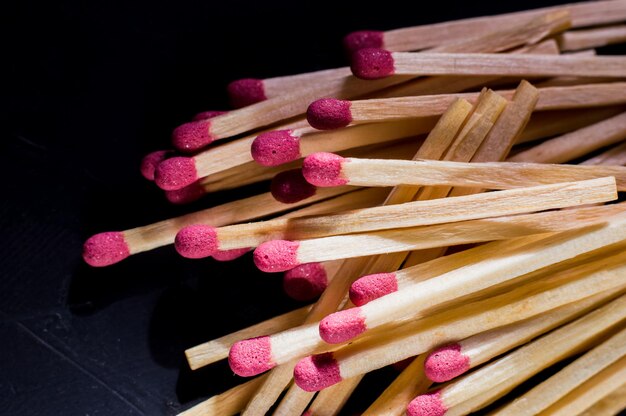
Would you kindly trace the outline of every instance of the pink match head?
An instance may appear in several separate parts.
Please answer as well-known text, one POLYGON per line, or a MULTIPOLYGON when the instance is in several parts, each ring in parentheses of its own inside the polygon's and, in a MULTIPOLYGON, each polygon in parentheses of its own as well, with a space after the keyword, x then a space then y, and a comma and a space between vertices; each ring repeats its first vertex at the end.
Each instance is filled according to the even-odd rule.
POLYGON ((160 151, 155 151, 148 154, 142 159, 140 169, 142 176, 148 180, 154 181, 156 167, 174 152, 170 150, 158 150, 160 151))
POLYGON ((165 195, 168 201, 173 204, 185 204, 193 202, 199 199, 206 194, 205 188, 197 181, 189 185, 184 187, 180 189, 176 190, 165 191, 165 195))
POLYGON ((182 228, 177 234, 175 238, 175 247, 178 253, 187 258, 196 259, 212 256, 218 249, 217 233, 215 228, 207 225, 199 224, 182 228))
POLYGON ((305 391, 312 392, 321 390, 342 381, 339 366, 334 358, 332 353, 328 352, 303 358, 297 364, 294 369, 294 379, 296 384, 305 391))
POLYGON ((434 392, 420 395, 411 401, 407 407, 407 416, 444 416, 447 410, 447 409, 442 400, 440 391, 436 391, 434 392))
POLYGON ((424 370, 427 377, 434 382, 446 382, 464 373, 470 369, 470 361, 469 357, 463 354, 461 350, 461 346, 457 343, 453 343, 438 348, 429 354, 424 363, 424 370))
POLYGON ((278 173, 273 179, 270 186, 270 190, 273 197, 278 201, 287 204, 295 203, 301 201, 314 195, 316 191, 316 187, 307 182, 302 173, 302 169, 294 169, 278 173))
POLYGON ((216 139, 210 133, 210 122, 207 120, 201 120, 199 121, 194 121, 183 124, 175 129, 172 134, 172 143, 177 150, 188 153, 190 152, 194 152, 212 143, 216 139))
POLYGON ((235 108, 241 108, 267 99, 264 88, 263 80, 250 78, 242 79, 233 81, 226 87, 230 98, 231 105, 235 108))
POLYGON ((227 113, 227 111, 212 110, 208 111, 201 112, 195 115, 192 120, 195 121, 207 120, 227 113))
POLYGON ((104 232, 92 236, 84 243, 83 250, 83 258, 85 262, 94 267, 101 267, 114 264, 126 258, 131 254, 122 232, 104 232))
POLYGON ((155 182, 161 189, 168 190, 179 190, 195 182, 198 178, 194 159, 186 157, 173 157, 175 158, 166 159, 158 165, 155 171, 155 182))
POLYGON ((343 163, 347 163, 349 160, 333 153, 320 152, 314 153, 306 157, 303 162, 302 172, 306 180, 313 185, 321 187, 328 187, 339 186, 347 184, 348 180, 342 177, 342 167, 343 163))
POLYGON ((244 340, 237 342, 231 346, 228 359, 230 367, 235 374, 245 377, 251 377, 266 371, 274 367, 275 365, 272 360, 270 338, 267 336, 260 337, 244 340))
POLYGON ((355 31, 345 36, 343 40, 344 47, 350 55, 359 50, 367 48, 384 48, 384 33, 380 31, 362 30, 364 31, 355 31))
POLYGON ((393 75, 395 71, 394 64, 394 60, 391 52, 383 49, 369 48, 359 50, 352 55, 351 69, 353 74, 357 77, 363 79, 370 80, 382 78, 393 75))
POLYGON ((322 339, 326 342, 332 344, 341 343, 349 340, 365 332, 367 328, 365 321, 365 317, 362 315, 360 306, 333 313, 327 316, 319 323, 319 332, 322 339))
POLYGON ((297 251, 299 246, 299 242, 295 242, 283 240, 274 240, 260 244, 255 250, 253 256, 254 263, 261 271, 268 272, 279 272, 288 270, 294 268, 300 264, 297 259, 297 251))
POLYGON ((211 255, 215 260, 223 262, 227 261, 231 261, 236 259, 242 256, 247 253, 252 249, 248 248, 240 248, 242 249, 223 250, 219 250, 211 255))
POLYGON ((251 146, 251 153, 254 160, 258 163, 264 166, 276 166, 287 163, 300 158, 300 152, 299 137, 295 136, 291 130, 277 130, 260 134, 256 137, 251 146))
POLYGON ((299 301, 309 301, 319 296, 326 289, 328 282, 326 271, 323 265, 319 263, 306 263, 285 272, 283 279, 283 287, 288 296, 299 301))
POLYGON ((308 410, 306 411, 301 415, 304 416, 313 416, 313 414, 312 410, 308 410))
POLYGON ((395 273, 378 273, 380 274, 375 274, 364 276, 355 281, 351 286, 349 293, 350 300, 357 306, 361 306, 368 303, 373 300, 399 290, 395 273))
POLYGON ((331 98, 324 98, 315 101, 308 106, 307 113, 307 119, 310 125, 315 128, 321 130, 331 130, 341 128, 349 125, 352 120, 352 115, 350 109, 351 105, 351 101, 331 98))

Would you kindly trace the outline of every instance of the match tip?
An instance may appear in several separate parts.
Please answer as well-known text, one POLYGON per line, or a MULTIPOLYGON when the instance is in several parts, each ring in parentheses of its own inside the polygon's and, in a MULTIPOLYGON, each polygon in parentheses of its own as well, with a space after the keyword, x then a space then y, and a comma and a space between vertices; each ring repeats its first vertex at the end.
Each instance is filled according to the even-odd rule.
POLYGON ((165 191, 166 198, 170 203, 175 204, 185 204, 193 202, 199 199, 206 194, 205 188, 197 181, 189 185, 177 190, 173 190, 165 191))
POLYGON ((202 120, 200 121, 194 121, 183 124, 175 129, 172 134, 172 143, 177 150, 188 153, 196 151, 206 146, 216 139, 210 134, 210 122, 206 120, 202 120))
POLYGON ((318 391, 338 383, 342 381, 339 366, 334 358, 332 353, 328 352, 303 358, 297 364, 294 369, 294 379, 296 384, 302 389, 309 392, 318 391))
POLYGON ((288 241, 284 240, 274 240, 260 244, 255 250, 253 256, 254 263, 261 271, 268 272, 279 272, 288 270, 294 268, 300 264, 297 259, 297 251, 299 246, 299 242, 288 241))
POLYGON ((320 130, 329 130, 341 128, 349 125, 352 120, 352 115, 350 109, 351 105, 351 101, 331 98, 324 98, 315 101, 309 105, 306 113, 309 124, 313 127, 320 130))
POLYGON ((212 110, 208 111, 201 112, 195 115, 192 120, 195 121, 207 120, 227 113, 227 111, 212 110))
POLYGON ((368 303, 373 300, 381 297, 398 290, 398 285, 395 273, 379 273, 361 277, 352 284, 349 291, 349 295, 351 302, 357 306, 361 306, 368 303))
POLYGON ((170 150, 158 150, 160 151, 155 151, 148 154, 142 159, 140 169, 142 176, 148 180, 154 181, 156 167, 169 156, 173 152, 170 150))
POLYGON ((251 146, 251 153, 254 160, 258 163, 264 166, 276 166, 296 160, 300 158, 300 152, 299 137, 294 136, 291 130, 277 130, 260 134, 256 137, 251 146))
POLYGON ((269 336, 262 336, 255 338, 239 341, 232 345, 229 352, 228 360, 230 367, 235 374, 245 377, 250 377, 269 370, 275 366, 272 360, 271 353, 271 345, 269 336))
POLYGON ((424 363, 424 367, 425 375, 431 380, 435 382, 446 382, 466 372, 470 367, 470 358, 461 352, 461 346, 457 343, 441 346, 429 354, 424 363))
POLYGON ((227 89, 231 104, 235 108, 241 108, 267 99, 265 93, 263 81, 259 79, 247 78, 233 81, 227 86, 227 89))
POLYGON ((198 178, 194 159, 187 157, 174 157, 165 160, 158 165, 155 171, 155 182, 161 189, 168 190, 179 190, 195 182, 198 178))
POLYGON ((317 298, 326 288, 328 284, 328 279, 326 271, 323 265, 319 263, 308 263, 297 266, 292 269, 285 272, 283 279, 283 287, 288 296, 298 301, 308 301, 317 298))
POLYGON ((270 190, 273 197, 278 201, 287 204, 295 203, 301 201, 314 195, 316 191, 316 187, 307 182, 302 173, 302 169, 294 169, 278 173, 273 179, 270 186, 270 190))
POLYGON ((350 55, 359 50, 367 48, 384 48, 384 33, 381 31, 364 30, 362 31, 355 31, 345 36, 343 40, 344 48, 350 55))
POLYGON ((332 344, 341 343, 349 340, 361 334, 366 331, 367 327, 365 323, 365 318, 361 312, 361 308, 356 307, 333 313, 322 319, 319 325, 319 332, 322 339, 326 342, 332 344))
POLYGON ((363 79, 370 80, 382 78, 393 75, 395 71, 394 60, 391 52, 383 49, 368 48, 359 50, 352 55, 351 69, 353 74, 357 77, 363 79))
POLYGON ((175 238, 175 248, 179 254, 186 258, 195 259, 208 257, 214 254, 218 250, 217 234, 215 228, 207 225, 197 224, 182 228, 177 234, 175 238))
POLYGON ((407 416, 444 416, 447 410, 447 409, 442 400, 440 391, 436 391, 431 393, 420 395, 411 401, 407 407, 407 416))
POLYGON ((211 255, 215 260, 222 262, 231 261, 236 259, 242 256, 247 253, 252 249, 249 248, 240 248, 242 249, 223 250, 219 250, 211 255))
POLYGON ((126 258, 131 254, 122 232, 104 232, 92 236, 83 244, 83 258, 86 263, 94 267, 102 267, 114 264, 126 258))
POLYGON ((344 185, 349 181, 342 177, 342 164, 348 161, 347 159, 332 153, 320 152, 309 155, 303 161, 302 171, 305 178, 308 182, 316 186, 323 187, 330 187, 344 185))

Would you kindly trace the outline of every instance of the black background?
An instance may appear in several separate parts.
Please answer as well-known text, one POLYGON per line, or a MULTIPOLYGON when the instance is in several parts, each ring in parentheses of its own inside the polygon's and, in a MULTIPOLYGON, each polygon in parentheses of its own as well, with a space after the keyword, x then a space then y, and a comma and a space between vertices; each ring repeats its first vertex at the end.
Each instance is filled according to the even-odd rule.
MULTIPOLYGON (((384 2, 374 5, 352 1, 211 2, 206 1, 143 1, 22 1, 2 11, 2 136, 0 152, 0 241, 0 415, 172 415, 207 397, 242 382, 222 363, 193 373, 186 367, 183 352, 186 348, 300 306, 283 295, 279 276, 261 274, 253 267, 250 254, 232 263, 183 260, 169 247, 134 256, 117 265, 102 269, 90 268, 81 261, 81 245, 86 238, 97 232, 127 229, 220 203, 254 191, 266 191, 267 183, 243 190, 212 195, 188 207, 169 206, 158 189, 139 175, 140 157, 150 151, 168 147, 170 131, 200 111, 227 109, 225 84, 241 77, 270 77, 345 65, 346 61, 340 42, 345 33, 360 29, 385 29, 556 4, 550 1, 507 1, 497 2, 457 1, 413 2, 410 8, 400 2, 384 2)), ((347 408, 359 410, 358 400, 376 389, 376 381, 358 393, 347 408)))

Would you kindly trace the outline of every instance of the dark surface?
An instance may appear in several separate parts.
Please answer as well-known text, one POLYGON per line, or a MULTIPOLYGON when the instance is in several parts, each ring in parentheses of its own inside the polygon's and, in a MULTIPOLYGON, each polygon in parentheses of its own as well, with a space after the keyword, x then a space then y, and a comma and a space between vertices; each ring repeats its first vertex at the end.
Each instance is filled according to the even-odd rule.
MULTIPOLYGON (((96 270, 85 265, 80 258, 82 241, 96 232, 125 229, 188 212, 241 196, 241 191, 210 196, 189 207, 171 207, 158 190, 139 175, 139 159, 149 151, 168 147, 170 130, 202 110, 226 108, 225 83, 241 77, 268 77, 344 65, 341 36, 356 29, 385 29, 559 3, 546 1, 468 2, 432 2, 425 8, 405 9, 397 3, 384 3, 378 8, 365 7, 362 2, 212 2, 206 1, 144 2, 78 1, 44 2, 22 1, 2 13, 3 46, 2 129, 0 169, 4 194, 0 201, 0 415, 144 415, 175 414, 204 398, 240 383, 223 362, 192 374, 182 356, 185 348, 300 306, 283 295, 279 276, 264 275, 253 268, 250 254, 232 263, 182 260, 170 246, 130 258, 115 266, 96 270)), ((372 397, 367 388, 358 397, 372 397)), ((250 190, 267 190, 267 183, 250 190)), ((358 410, 358 400, 349 406, 358 410)))

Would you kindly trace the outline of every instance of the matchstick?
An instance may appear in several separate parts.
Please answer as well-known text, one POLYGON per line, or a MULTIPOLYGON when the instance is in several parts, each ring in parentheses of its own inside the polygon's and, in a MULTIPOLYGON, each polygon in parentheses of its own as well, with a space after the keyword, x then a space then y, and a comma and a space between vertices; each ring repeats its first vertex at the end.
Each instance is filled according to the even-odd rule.
MULTIPOLYGON (((396 205, 367 208, 340 213, 299 218, 285 218, 259 222, 226 226, 217 228, 202 224, 185 227, 176 234, 175 246, 180 255, 189 258, 202 258, 211 255, 218 250, 230 250, 238 248, 256 247, 263 242, 277 239, 298 240, 351 233, 397 228, 403 228, 525 213, 614 200, 617 196, 614 177, 546 185, 427 201, 419 201, 396 205)), ((258 267, 263 263, 263 259, 256 256, 255 261, 258 267)))
POLYGON ((484 34, 495 27, 500 28, 506 28, 519 23, 520 19, 529 18, 556 11, 565 10, 569 12, 571 16, 572 26, 576 28, 614 23, 619 23, 626 19, 626 6, 623 1, 610 0, 588 3, 578 3, 511 13, 494 16, 472 18, 398 29, 383 32, 369 30, 350 33, 344 40, 344 45, 348 51, 353 52, 363 48, 384 48, 394 51, 405 51, 418 50, 466 39, 468 36, 484 34))
POLYGON ((614 256, 591 263, 518 287, 503 294, 453 308, 445 307, 443 312, 433 314, 423 319, 413 319, 382 332, 379 336, 366 338, 352 343, 334 351, 307 357, 299 361, 294 370, 294 380, 305 391, 317 391, 328 387, 342 380, 380 368, 392 362, 425 352, 438 345, 531 317, 566 304, 584 299, 607 290, 622 291, 626 285, 624 274, 623 253, 614 256))
POLYGON ((561 51, 571 51, 605 46, 626 41, 626 25, 617 25, 611 26, 596 28, 582 30, 568 31, 561 34, 556 37, 561 51))
MULTIPOLYGON (((273 413, 273 416, 281 416, 300 415, 307 416, 311 415, 311 412, 305 410, 315 395, 315 393, 305 392, 298 388, 292 385, 287 391, 273 413)), ((294 366, 290 366, 291 370, 294 366)))
POLYGON ((357 308, 349 309, 329 315, 320 322, 320 335, 327 343, 341 343, 356 337, 366 331, 379 327, 384 324, 411 316, 450 299, 469 294, 523 275, 547 266, 608 245, 616 243, 626 238, 626 218, 623 214, 609 219, 605 225, 600 227, 595 226, 581 230, 566 231, 547 238, 543 244, 519 248, 516 254, 506 256, 506 261, 498 257, 447 273, 432 279, 418 283, 401 291, 393 293, 357 308))
POLYGON ((284 271, 308 263, 382 254, 386 254, 498 240, 505 240, 535 234, 564 231, 600 223, 610 216, 626 212, 626 204, 614 204, 604 206, 579 208, 557 211, 474 220, 436 225, 387 230, 309 239, 300 241, 292 241, 274 240, 260 244, 255 251, 255 258, 263 258, 261 270, 284 271))
POLYGON ((293 299, 300 301, 309 301, 318 298, 327 287, 329 283, 338 271, 341 265, 342 261, 330 261, 326 262, 312 262, 299 265, 285 272, 283 276, 283 289, 287 295, 293 299))
POLYGON ((598 155, 586 160, 580 163, 582 165, 603 165, 622 166, 626 165, 626 143, 622 143, 617 145, 598 155))
POLYGON ((591 56, 513 54, 473 53, 427 53, 391 52, 381 49, 362 49, 352 56, 351 68, 354 75, 360 79, 371 80, 380 79, 396 75, 420 76, 433 75, 501 76, 530 77, 559 76, 626 78, 626 57, 616 56, 591 56))
POLYGON ((319 393, 314 400, 308 410, 309 413, 305 416, 325 415, 332 416, 338 415, 352 393, 356 388, 360 382, 363 376, 359 376, 346 380, 345 380, 319 393))
MULTIPOLYGON (((307 115, 310 124, 312 119, 318 126, 328 128, 339 128, 353 124, 378 122, 412 118, 430 117, 440 115, 455 99, 462 98, 474 103, 480 94, 476 93, 462 93, 460 94, 446 94, 361 100, 320 100, 310 106, 307 115), (336 111, 340 108, 341 112, 336 111)), ((536 111, 585 108, 623 104, 626 100, 621 92, 626 87, 626 83, 615 82, 608 83, 558 87, 539 88, 539 99, 536 106, 536 111)), ((503 97, 508 99, 512 98, 514 91, 510 90, 494 91, 503 97)))
POLYGON ((495 415, 535 415, 549 407, 581 384, 608 367, 614 364, 626 356, 626 327, 573 362, 548 379, 539 384, 510 403, 496 411, 495 415))
MULTIPOLYGON (((622 385, 608 392, 606 396, 595 403, 588 403, 592 405, 582 413, 581 416, 613 416, 617 415, 626 408, 626 383, 622 377, 622 385)), ((584 393, 583 395, 579 397, 584 397, 584 393)))
POLYGON ((538 339, 522 347, 502 358, 460 379, 429 395, 418 396, 409 407, 418 410, 428 407, 439 409, 433 414, 452 416, 466 414, 478 409, 498 398, 526 379, 547 367, 585 348, 587 343, 616 325, 625 317, 625 296, 618 299, 538 339))
POLYGON ((174 243, 175 237, 179 230, 189 225, 199 223, 210 223, 218 226, 246 221, 286 211, 315 202, 331 198, 342 193, 331 193, 317 192, 310 199, 293 204, 284 204, 276 201, 269 192, 234 201, 193 213, 147 225, 119 232, 115 231, 96 234, 91 237, 83 244, 83 258, 90 266, 99 267, 111 265, 119 262, 132 255, 174 243))
MULTIPOLYGON (((400 185, 477 187, 489 189, 508 189, 569 181, 575 181, 610 176, 615 176, 619 191, 626 191, 626 168, 619 166, 566 165, 517 162, 461 163, 457 162, 425 160, 418 161, 346 158, 330 153, 315 153, 304 159, 302 171, 304 177, 309 183, 318 187, 331 187, 347 185, 358 186, 395 186, 400 185)), ((626 137, 626 128, 623 135, 626 137)))
POLYGON ((442 346, 429 353, 424 364, 425 375, 434 382, 441 383, 457 377, 476 367, 533 339, 563 324, 576 319, 610 299, 613 293, 607 291, 575 303, 565 305, 529 319, 513 323, 505 326, 480 333, 455 343, 442 346))
POLYGON ((525 162, 530 161, 542 163, 561 163, 569 161, 585 155, 597 149, 614 144, 626 139, 626 111, 610 118, 544 142, 539 145, 519 153, 507 160, 513 162, 525 162))

